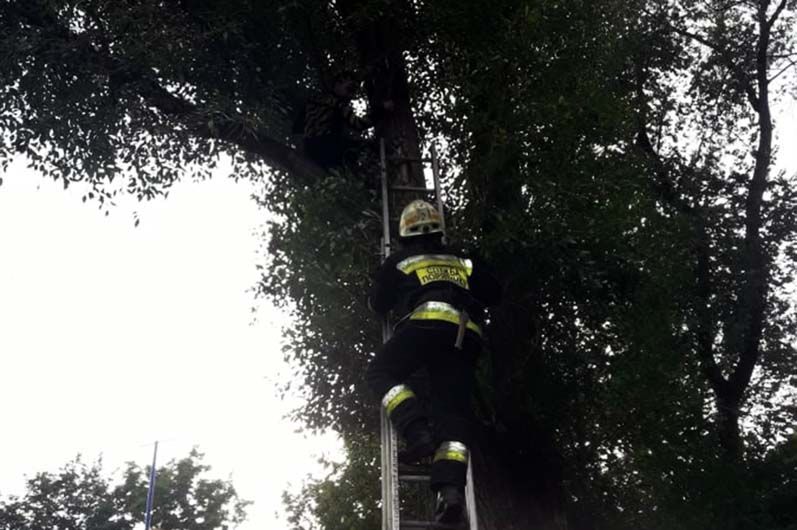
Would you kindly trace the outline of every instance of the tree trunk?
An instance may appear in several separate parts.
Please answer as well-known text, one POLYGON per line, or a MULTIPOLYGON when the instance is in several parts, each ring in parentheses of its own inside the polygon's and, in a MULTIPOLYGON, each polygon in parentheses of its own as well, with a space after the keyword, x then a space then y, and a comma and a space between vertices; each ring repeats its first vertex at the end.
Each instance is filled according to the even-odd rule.
MULTIPOLYGON (((507 433, 499 434, 493 427, 484 433, 478 446, 472 448, 475 486, 480 530, 496 530, 561 529, 566 527, 562 513, 562 484, 560 460, 546 433, 535 431, 518 408, 511 404, 521 402, 506 395, 503 399, 501 424, 508 427, 507 433)), ((412 112, 404 51, 401 47, 396 22, 387 13, 380 18, 352 30, 362 65, 365 72, 369 103, 373 108, 386 100, 392 100, 396 109, 376 128, 377 136, 384 138, 389 153, 399 157, 420 158, 421 153, 418 129, 412 112)), ((399 175, 399 182, 422 186, 425 181, 420 163, 405 164, 399 175)), ((510 357, 529 342, 519 335, 507 334, 512 344, 496 345, 496 349, 510 357)), ((337 7, 345 18, 349 18, 365 5, 359 0, 341 0, 337 7)), ((503 188, 499 190, 489 189, 489 200, 500 202, 501 198, 511 197, 516 202, 519 195, 503 188)), ((386 9, 397 9, 406 14, 413 10, 402 0, 390 4, 386 9)), ((509 324, 516 329, 530 330, 527 322, 509 324)))
MULTIPOLYGON (((395 17, 412 12, 411 8, 402 1, 387 3, 381 16, 364 24, 353 24, 351 29, 360 59, 362 69, 366 74, 366 87, 370 109, 379 109, 387 101, 393 102, 393 110, 385 113, 384 119, 375 124, 376 137, 384 140, 388 156, 416 160, 421 158, 419 135, 411 105, 406 63, 395 17)), ((423 167, 419 162, 398 164, 399 174, 397 183, 424 186, 423 167)), ((343 0, 337 3, 339 11, 345 19, 358 20, 358 15, 368 6, 360 0, 343 0)))
POLYGON ((563 509, 562 496, 561 457, 553 447, 546 433, 536 430, 525 420, 523 426, 507 425, 507 432, 501 434, 491 429, 473 451, 474 478, 480 530, 526 530, 532 528, 542 530, 563 530, 568 528, 563 509))
MULTIPOLYGON (((517 374, 531 370, 541 374, 544 370, 537 346, 537 331, 532 312, 528 307, 528 288, 508 286, 505 302, 493 312, 489 341, 493 375, 492 379, 495 415, 490 426, 483 431, 475 461, 475 480, 479 493, 478 506, 482 527, 489 530, 534 528, 556 530, 566 529, 562 457, 554 443, 550 432, 530 418, 526 407, 529 399, 528 390, 520 388, 516 382, 517 374)), ((510 256, 502 256, 499 261, 510 270, 515 263, 510 256)))
MULTIPOLYGON (((515 281, 516 272, 530 267, 526 255, 509 243, 492 249, 490 257, 504 283, 504 301, 492 310, 488 341, 492 367, 493 423, 484 434, 475 463, 480 529, 567 529, 564 511, 563 468, 561 455, 554 445, 551 434, 531 419, 528 412, 529 389, 518 385, 518 374, 528 373, 532 364, 536 373, 544 373, 534 309, 535 286, 515 281)), ((484 76, 492 81, 484 86, 482 94, 474 94, 474 104, 485 116, 483 128, 474 132, 472 154, 468 168, 471 203, 466 216, 473 231, 488 239, 505 230, 505 216, 524 211, 526 207, 524 195, 513 175, 521 171, 520 155, 515 128, 515 109, 509 100, 496 99, 491 95, 506 85, 513 74, 507 65, 500 64, 484 76)))
POLYGON ((717 429, 720 444, 723 450, 724 459, 735 462, 742 457, 742 442, 740 434, 739 420, 740 416, 740 401, 730 398, 717 397, 717 404, 718 411, 717 415, 718 425, 717 429))
POLYGON ((545 528, 543 514, 534 502, 530 502, 531 494, 527 485, 514 480, 495 448, 482 446, 473 450, 473 459, 477 505, 480 530, 526 530, 532 528, 545 528))

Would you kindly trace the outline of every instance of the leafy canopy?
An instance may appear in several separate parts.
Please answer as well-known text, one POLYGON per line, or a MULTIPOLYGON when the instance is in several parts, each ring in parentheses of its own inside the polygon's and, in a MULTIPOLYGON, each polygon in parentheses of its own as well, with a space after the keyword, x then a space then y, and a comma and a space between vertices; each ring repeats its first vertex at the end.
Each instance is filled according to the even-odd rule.
POLYGON ((176 178, 211 167, 221 152, 230 153, 237 176, 265 182, 259 201, 279 218, 271 229, 259 292, 293 309, 296 323, 287 333, 286 352, 302 378, 309 401, 296 415, 313 428, 333 427, 342 433, 351 451, 351 465, 320 484, 308 483, 311 504, 289 497, 300 524, 302 513, 355 525, 374 517, 373 497, 344 515, 337 500, 359 494, 375 463, 374 443, 358 442, 363 433, 375 431, 376 408, 362 381, 364 366, 378 344, 378 327, 365 306, 365 287, 378 259, 378 203, 364 175, 319 175, 295 148, 288 132, 292 114, 303 94, 319 89, 337 66, 354 66, 363 72, 369 103, 395 96, 403 122, 393 127, 410 142, 440 140, 452 239, 479 247, 506 280, 507 300, 491 314, 488 351, 480 360, 476 401, 486 465, 476 475, 491 486, 488 528, 522 527, 530 495, 539 500, 548 523, 565 510, 576 527, 637 528, 788 528, 795 523, 787 501, 794 498, 789 418, 794 416, 794 310, 786 290, 796 264, 797 201, 793 174, 775 174, 774 101, 794 95, 795 1, 472 1, 196 2, 29 1, 3 3, 0 24, 0 161, 22 152, 42 171, 65 182, 87 178, 101 202, 123 188, 144 198, 166 192, 176 178))
MULTIPOLYGON (((18 496, 10 496, 0 501, 0 530, 34 530, 58 528, 82 528, 101 530, 131 530, 139 526, 144 519, 148 488, 149 470, 131 462, 126 467, 118 484, 112 484, 105 474, 100 461, 88 465, 78 457, 56 472, 40 472, 27 482, 25 494, 18 496)), ((249 502, 239 499, 231 483, 205 477, 210 467, 202 463, 202 455, 195 449, 188 456, 179 460, 173 460, 158 468, 152 516, 153 527, 163 530, 220 530, 240 524, 245 518, 245 509, 249 502)))

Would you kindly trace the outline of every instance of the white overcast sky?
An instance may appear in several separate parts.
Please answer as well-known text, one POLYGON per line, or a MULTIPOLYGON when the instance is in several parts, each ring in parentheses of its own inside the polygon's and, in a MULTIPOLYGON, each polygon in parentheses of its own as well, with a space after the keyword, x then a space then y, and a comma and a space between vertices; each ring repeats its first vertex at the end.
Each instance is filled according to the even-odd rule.
POLYGON ((274 386, 289 376, 280 348, 280 326, 287 318, 269 305, 261 305, 253 325, 251 288, 258 277, 255 267, 264 215, 249 198, 249 185, 224 178, 177 184, 168 199, 141 205, 134 201, 124 202, 105 217, 95 204, 81 202, 81 193, 34 174, 20 162, 11 166, 0 189, 0 400, 4 414, 0 440, 0 494, 22 492, 25 475, 56 469, 80 452, 89 461, 102 454, 108 471, 131 459, 143 465, 151 461, 153 440, 161 440, 159 462, 185 456, 194 444, 204 451, 216 477, 231 477, 241 496, 254 501, 245 530, 284 528, 274 513, 281 510, 280 495, 290 482, 297 486, 306 473, 317 469, 316 456, 325 449, 334 453, 338 445, 333 436, 304 438, 282 417, 291 405, 280 401, 274 386), (132 211, 139 210, 141 225, 134 227, 132 211))
MULTIPOLYGON (((304 437, 283 416, 291 405, 279 401, 274 386, 291 374, 282 361, 279 330, 286 317, 267 305, 259 306, 257 322, 252 325, 253 287, 263 213, 249 198, 249 186, 223 178, 176 184, 168 199, 146 204, 125 201, 106 217, 91 203, 82 204, 80 189, 64 191, 62 186, 29 171, 21 161, 11 166, 0 189, 0 400, 4 417, 0 445, 0 494, 22 492, 25 476, 41 470, 54 470, 80 452, 89 461, 101 454, 109 471, 132 459, 142 465, 150 462, 153 440, 162 440, 158 461, 184 457, 194 444, 204 451, 216 477, 231 476, 242 497, 255 501, 243 530, 282 529, 280 494, 290 483, 297 485, 308 472, 317 471, 316 457, 323 451, 338 455, 338 444, 334 436, 304 437), (134 228, 132 211, 140 212, 141 224, 134 228)), ((778 107, 780 167, 797 173, 797 104, 778 107)))

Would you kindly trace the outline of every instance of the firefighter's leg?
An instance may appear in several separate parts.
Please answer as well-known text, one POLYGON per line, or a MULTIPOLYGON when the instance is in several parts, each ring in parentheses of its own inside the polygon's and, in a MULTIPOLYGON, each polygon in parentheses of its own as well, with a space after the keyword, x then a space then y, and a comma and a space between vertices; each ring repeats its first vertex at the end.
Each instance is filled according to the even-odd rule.
POLYGON ((435 447, 427 416, 417 396, 411 387, 406 384, 406 379, 423 365, 423 354, 422 341, 418 331, 408 326, 386 343, 370 363, 366 375, 367 382, 375 395, 379 397, 390 419, 407 442, 407 446, 400 456, 403 462, 410 463, 431 454, 435 447))
POLYGON ((343 163, 343 149, 342 138, 338 135, 327 135, 305 138, 304 144, 304 148, 309 158, 326 170, 329 171, 333 169, 341 167, 343 163))
POLYGON ((461 349, 455 347, 456 327, 449 325, 440 340, 438 352, 429 367, 432 380, 432 412, 435 424, 435 435, 438 445, 434 456, 431 475, 431 487, 438 495, 438 499, 435 518, 438 522, 455 524, 463 520, 465 511, 464 492, 470 448, 474 440, 473 429, 474 422, 471 402, 474 360, 480 346, 478 340, 471 331, 467 333, 461 349))

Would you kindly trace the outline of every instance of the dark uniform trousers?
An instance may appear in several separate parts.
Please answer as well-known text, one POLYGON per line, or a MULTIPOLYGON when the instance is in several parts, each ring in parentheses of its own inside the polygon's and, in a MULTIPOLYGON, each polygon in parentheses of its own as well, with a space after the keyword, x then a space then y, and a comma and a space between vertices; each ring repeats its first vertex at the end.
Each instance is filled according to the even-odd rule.
MULTIPOLYGON (((386 343, 369 364, 366 381, 379 399, 395 386, 406 382, 411 375, 424 366, 429 372, 431 392, 429 407, 436 443, 455 441, 472 447, 474 421, 471 404, 474 361, 481 348, 480 338, 472 331, 467 331, 461 350, 455 347, 458 325, 438 320, 409 320, 399 326, 392 338, 386 343)), ((431 485, 434 490, 445 484, 464 486, 467 464, 449 459, 435 459, 432 466, 431 485)), ((389 415, 401 434, 413 421, 426 419, 426 415, 417 398, 404 401, 389 415)))

